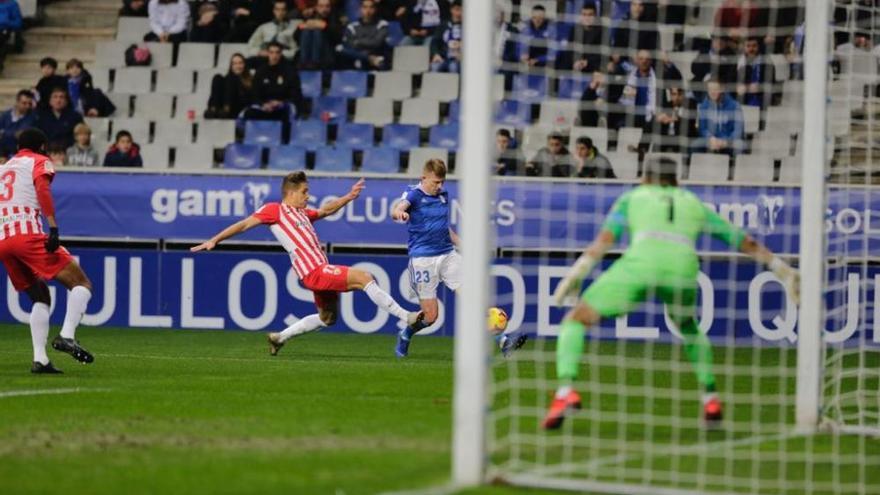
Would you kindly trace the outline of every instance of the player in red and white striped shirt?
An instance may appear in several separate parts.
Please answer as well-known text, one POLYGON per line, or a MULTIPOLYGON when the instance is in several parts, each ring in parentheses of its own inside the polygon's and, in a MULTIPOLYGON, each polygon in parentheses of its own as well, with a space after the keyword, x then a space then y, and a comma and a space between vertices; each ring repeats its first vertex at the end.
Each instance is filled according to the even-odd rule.
POLYGON ((267 224, 278 241, 288 252, 294 269, 305 287, 313 291, 318 313, 306 317, 279 333, 269 333, 270 354, 275 355, 288 339, 332 325, 337 321, 339 293, 362 289, 377 306, 411 325, 422 319, 422 312, 408 312, 398 305, 390 295, 378 286, 372 275, 367 272, 345 266, 330 264, 315 231, 313 223, 336 212, 359 196, 364 187, 364 179, 359 180, 351 189, 349 193, 317 210, 308 208, 309 188, 306 174, 300 171, 289 174, 282 181, 282 202, 264 204, 257 212, 225 229, 206 242, 191 248, 192 252, 212 249, 222 241, 262 224, 267 224))
POLYGON ((91 363, 94 357, 75 340, 75 333, 91 296, 91 282, 70 254, 60 243, 50 186, 55 173, 49 158, 44 154, 47 138, 39 129, 25 129, 18 137, 18 153, 0 168, 0 258, 16 290, 27 294, 33 302, 30 317, 30 324, 34 354, 32 373, 61 373, 50 362, 45 349, 49 331, 49 309, 52 301, 46 280, 56 280, 69 290, 66 316, 60 334, 51 342, 55 349, 70 354, 80 362, 91 363), (44 232, 42 217, 45 217, 50 228, 48 237, 44 232))

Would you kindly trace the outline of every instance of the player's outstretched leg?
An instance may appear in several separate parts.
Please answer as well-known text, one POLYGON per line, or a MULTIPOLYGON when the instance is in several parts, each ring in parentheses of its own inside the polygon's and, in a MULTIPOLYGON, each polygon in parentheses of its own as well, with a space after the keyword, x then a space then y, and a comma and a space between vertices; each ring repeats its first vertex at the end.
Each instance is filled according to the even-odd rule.
POLYGON ((694 318, 690 317, 678 324, 683 336, 686 353, 695 370, 698 381, 703 391, 702 399, 703 411, 703 419, 707 426, 716 426, 722 419, 722 405, 717 393, 715 376, 712 371, 713 363, 713 354, 711 344, 707 336, 700 332, 694 318))
POLYGON ((545 429, 556 429, 561 426, 568 411, 581 408, 581 399, 578 393, 571 387, 578 374, 580 361, 584 346, 584 337, 587 327, 596 324, 599 319, 598 313, 585 303, 581 302, 568 313, 563 321, 560 335, 557 341, 556 361, 559 385, 550 408, 541 426, 545 429))
POLYGON ((267 339, 270 346, 270 355, 275 356, 288 340, 294 337, 319 330, 327 326, 322 319, 320 314, 316 313, 305 317, 301 319, 281 332, 269 334, 267 339))
POLYGON ((418 322, 422 313, 421 311, 411 312, 405 310, 385 291, 376 283, 372 275, 364 271, 355 269, 349 269, 347 277, 348 290, 363 290, 366 294, 377 307, 395 316, 399 319, 405 322, 407 326, 411 326, 418 322))
POLYGON ((49 310, 51 302, 51 298, 48 286, 42 281, 38 281, 25 291, 33 302, 29 322, 32 339, 33 353, 33 360, 31 372, 35 374, 58 374, 63 373, 53 366, 48 357, 46 349, 50 325, 49 320, 49 310))
POLYGON ((90 363, 94 361, 94 357, 84 348, 79 343, 75 338, 77 328, 86 310, 87 305, 91 297, 91 283, 85 274, 76 262, 71 262, 54 278, 64 285, 69 290, 67 308, 62 328, 60 335, 54 338, 52 343, 53 349, 69 354, 80 363, 90 363))

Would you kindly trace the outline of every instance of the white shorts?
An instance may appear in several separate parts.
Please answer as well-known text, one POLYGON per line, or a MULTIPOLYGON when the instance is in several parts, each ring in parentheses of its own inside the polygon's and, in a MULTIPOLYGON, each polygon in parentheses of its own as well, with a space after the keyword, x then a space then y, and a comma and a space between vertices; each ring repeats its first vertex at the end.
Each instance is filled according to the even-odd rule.
POLYGON ((409 264, 410 284, 412 289, 412 293, 422 300, 436 299, 437 289, 441 281, 452 290, 457 290, 461 284, 460 272, 461 262, 461 255, 454 250, 446 254, 430 257, 411 258, 409 264))

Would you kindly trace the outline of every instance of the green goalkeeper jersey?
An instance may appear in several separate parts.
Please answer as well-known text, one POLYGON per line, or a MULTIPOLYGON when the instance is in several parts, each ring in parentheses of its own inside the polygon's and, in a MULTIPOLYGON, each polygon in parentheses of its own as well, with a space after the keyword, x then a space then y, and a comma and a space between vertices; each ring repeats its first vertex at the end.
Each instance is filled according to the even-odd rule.
POLYGON ((735 249, 739 248, 746 234, 723 219, 691 192, 678 187, 644 184, 626 192, 616 201, 605 221, 603 228, 609 230, 618 241, 626 229, 629 233, 630 243, 624 257, 664 264, 667 269, 677 267, 687 271, 693 270, 698 261, 694 244, 701 234, 706 233, 724 242, 735 249))

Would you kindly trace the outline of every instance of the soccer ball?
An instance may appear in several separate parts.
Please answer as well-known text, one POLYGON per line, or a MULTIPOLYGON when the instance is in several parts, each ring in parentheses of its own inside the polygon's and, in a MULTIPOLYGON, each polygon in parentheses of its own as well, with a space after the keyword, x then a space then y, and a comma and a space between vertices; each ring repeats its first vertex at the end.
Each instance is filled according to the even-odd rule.
POLYGON ((508 315, 503 309, 496 307, 491 307, 488 312, 488 328, 490 332, 495 335, 502 333, 506 330, 508 323, 508 315))

